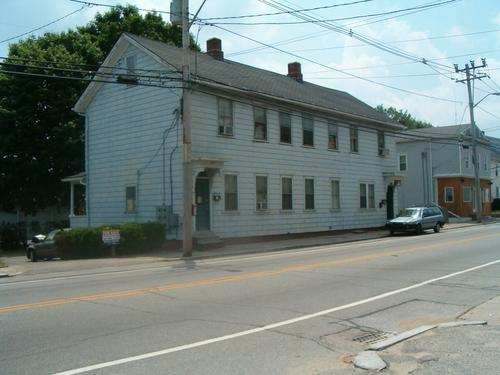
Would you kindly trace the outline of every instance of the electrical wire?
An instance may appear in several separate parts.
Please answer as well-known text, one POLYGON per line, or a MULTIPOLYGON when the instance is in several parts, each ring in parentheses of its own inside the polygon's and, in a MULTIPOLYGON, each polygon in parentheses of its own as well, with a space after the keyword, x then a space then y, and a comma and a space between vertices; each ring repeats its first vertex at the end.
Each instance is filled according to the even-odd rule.
POLYGON ((72 15, 81 11, 86 8, 90 7, 90 5, 85 5, 80 8, 61 17, 44 25, 40 26, 29 31, 3 40, 0 40, 0 43, 4 43, 13 40, 20 38, 29 34, 31 34, 36 31, 38 31, 49 26, 58 22, 72 15))

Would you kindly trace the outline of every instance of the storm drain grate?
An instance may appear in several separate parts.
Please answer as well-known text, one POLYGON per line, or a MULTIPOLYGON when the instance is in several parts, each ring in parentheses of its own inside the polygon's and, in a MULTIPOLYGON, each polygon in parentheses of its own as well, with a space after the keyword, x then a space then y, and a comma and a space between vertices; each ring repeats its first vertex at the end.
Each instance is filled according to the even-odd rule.
POLYGON ((361 343, 372 344, 382 341, 391 337, 395 335, 394 333, 388 332, 379 332, 381 331, 377 332, 366 333, 357 337, 353 338, 353 341, 361 343))

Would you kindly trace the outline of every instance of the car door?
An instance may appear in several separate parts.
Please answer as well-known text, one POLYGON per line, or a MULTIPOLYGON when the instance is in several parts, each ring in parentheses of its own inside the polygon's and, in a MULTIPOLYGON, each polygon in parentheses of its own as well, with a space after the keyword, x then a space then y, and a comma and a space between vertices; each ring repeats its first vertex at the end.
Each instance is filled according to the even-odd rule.
POLYGON ((422 218, 422 225, 423 229, 429 229, 433 227, 432 222, 432 214, 430 209, 429 208, 425 208, 423 211, 422 218))

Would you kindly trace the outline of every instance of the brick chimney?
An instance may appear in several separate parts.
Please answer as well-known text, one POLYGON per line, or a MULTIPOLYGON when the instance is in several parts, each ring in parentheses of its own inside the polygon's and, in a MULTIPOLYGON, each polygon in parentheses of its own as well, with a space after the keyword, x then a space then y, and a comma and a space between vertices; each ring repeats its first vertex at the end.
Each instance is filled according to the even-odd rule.
POLYGON ((288 64, 288 72, 287 76, 292 78, 301 83, 303 82, 303 76, 301 72, 301 64, 298 62, 293 62, 288 64))
POLYGON ((207 54, 218 60, 223 60, 224 58, 224 54, 221 48, 221 40, 217 38, 212 38, 208 40, 207 40, 206 44, 207 48, 207 54))

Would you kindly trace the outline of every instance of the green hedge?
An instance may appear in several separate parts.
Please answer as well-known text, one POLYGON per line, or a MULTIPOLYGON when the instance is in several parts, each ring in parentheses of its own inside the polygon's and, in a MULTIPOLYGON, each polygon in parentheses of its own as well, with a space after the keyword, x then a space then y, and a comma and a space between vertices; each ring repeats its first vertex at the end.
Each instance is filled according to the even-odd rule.
POLYGON ((109 256, 112 251, 111 246, 103 244, 102 239, 102 231, 108 229, 118 229, 120 232, 120 243, 114 246, 115 253, 118 255, 131 254, 136 254, 149 251, 154 250, 160 247, 164 240, 166 235, 165 226, 159 223, 132 223, 120 225, 109 225, 93 228, 80 228, 58 234, 55 239, 55 245, 59 253, 63 259, 90 258, 109 256))
POLYGON ((499 211, 500 209, 500 198, 495 198, 492 203, 492 210, 495 211, 499 211))

